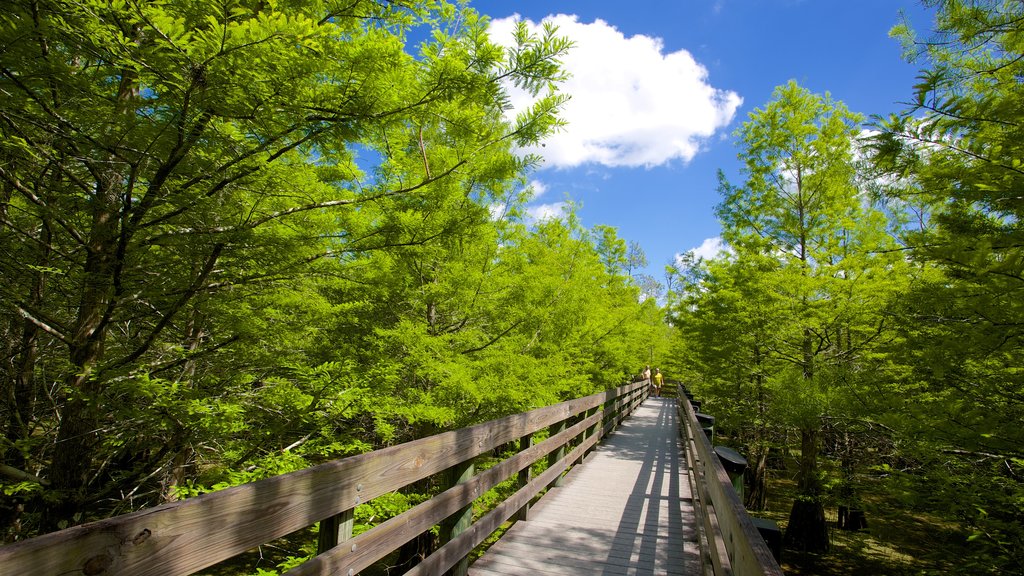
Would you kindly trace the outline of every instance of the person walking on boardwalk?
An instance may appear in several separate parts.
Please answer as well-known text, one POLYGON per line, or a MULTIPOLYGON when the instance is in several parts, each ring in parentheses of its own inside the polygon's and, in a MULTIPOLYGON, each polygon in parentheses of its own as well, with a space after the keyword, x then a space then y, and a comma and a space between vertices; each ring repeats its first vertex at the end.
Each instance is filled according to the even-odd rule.
POLYGON ((656 368, 655 373, 653 377, 653 384, 656 398, 661 396, 662 386, 664 382, 664 378, 661 372, 660 373, 660 368, 656 368))
POLYGON ((642 373, 642 379, 645 380, 650 380, 652 375, 650 366, 648 364, 645 368, 642 373))

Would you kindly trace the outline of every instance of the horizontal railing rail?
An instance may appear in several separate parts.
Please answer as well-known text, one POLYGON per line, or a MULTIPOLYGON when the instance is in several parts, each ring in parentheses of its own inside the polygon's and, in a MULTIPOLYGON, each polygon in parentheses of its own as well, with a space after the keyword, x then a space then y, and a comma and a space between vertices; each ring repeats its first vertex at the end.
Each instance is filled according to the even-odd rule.
POLYGON ((678 404, 681 426, 680 431, 691 473, 690 477, 698 523, 703 527, 699 532, 703 563, 710 563, 715 576, 782 576, 782 571, 739 498, 727 473, 713 450, 711 443, 697 419, 696 412, 684 394, 680 393, 678 404))
POLYGON ((407 574, 438 574, 462 564, 471 551, 518 511, 524 517, 533 498, 548 486, 556 484, 564 472, 632 412, 647 397, 649 382, 639 381, 612 390, 294 472, 117 517, 79 526, 0 547, 0 574, 170 576, 191 574, 320 522, 318 555, 287 574, 356 574, 440 522, 443 545, 407 574), (351 536, 354 507, 434 475, 447 472, 452 481, 449 489, 356 537, 351 536), (489 489, 518 473, 520 489, 472 525, 469 521, 472 502, 489 489), (477 475, 471 463, 477 456, 517 441, 520 451, 477 475), (542 474, 530 479, 530 465, 547 455, 549 466, 542 474), (531 443, 533 434, 548 429, 550 437, 536 444, 531 443))

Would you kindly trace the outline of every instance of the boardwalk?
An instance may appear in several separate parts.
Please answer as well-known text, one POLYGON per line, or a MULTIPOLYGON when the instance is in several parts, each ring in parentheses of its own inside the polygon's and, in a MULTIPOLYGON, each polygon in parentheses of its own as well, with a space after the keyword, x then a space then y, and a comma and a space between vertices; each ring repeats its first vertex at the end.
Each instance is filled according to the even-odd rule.
POLYGON ((565 485, 549 492, 531 512, 529 521, 517 523, 470 568, 470 576, 561 575, 698 575, 700 570, 696 527, 686 466, 679 447, 675 399, 650 397, 620 428, 587 458, 585 465, 574 468, 566 478, 565 485))

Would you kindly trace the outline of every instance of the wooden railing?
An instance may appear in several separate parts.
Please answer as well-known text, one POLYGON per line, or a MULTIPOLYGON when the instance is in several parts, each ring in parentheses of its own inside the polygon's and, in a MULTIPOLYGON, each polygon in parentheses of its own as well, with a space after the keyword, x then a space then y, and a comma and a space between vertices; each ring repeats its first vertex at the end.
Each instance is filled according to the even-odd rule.
POLYGON ((0 547, 0 575, 137 575, 170 576, 191 574, 320 522, 318 555, 287 573, 291 575, 326 574, 354 575, 439 523, 442 545, 406 574, 432 575, 465 568, 467 555, 514 514, 525 518, 531 500, 546 487, 557 484, 564 472, 637 407, 648 396, 648 381, 640 381, 601 393, 313 467, 308 469, 73 528, 0 547), (428 477, 447 472, 452 486, 429 500, 353 538, 353 511, 358 505, 428 477), (473 524, 471 503, 484 492, 516 474, 521 488, 473 524), (477 475, 472 462, 479 455, 516 441, 520 451, 477 475), (547 455, 549 467, 535 478, 530 478, 530 465, 547 455), (531 436, 546 429, 550 437, 534 445, 531 436))
POLYGON ((691 487, 694 498, 694 508, 698 517, 702 563, 710 563, 714 575, 751 576, 782 576, 782 571, 764 540, 744 508, 725 469, 714 452, 711 443, 697 419, 695 411, 680 387, 678 404, 681 434, 690 470, 691 487))

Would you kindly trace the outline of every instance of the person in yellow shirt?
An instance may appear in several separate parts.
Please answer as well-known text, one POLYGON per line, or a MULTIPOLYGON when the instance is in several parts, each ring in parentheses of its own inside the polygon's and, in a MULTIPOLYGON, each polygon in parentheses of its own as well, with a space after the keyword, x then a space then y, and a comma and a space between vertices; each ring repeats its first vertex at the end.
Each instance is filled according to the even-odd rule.
POLYGON ((655 374, 653 376, 653 380, 655 392, 655 397, 661 397, 661 392, 662 386, 664 382, 664 378, 661 372, 660 373, 660 368, 656 368, 655 374))

